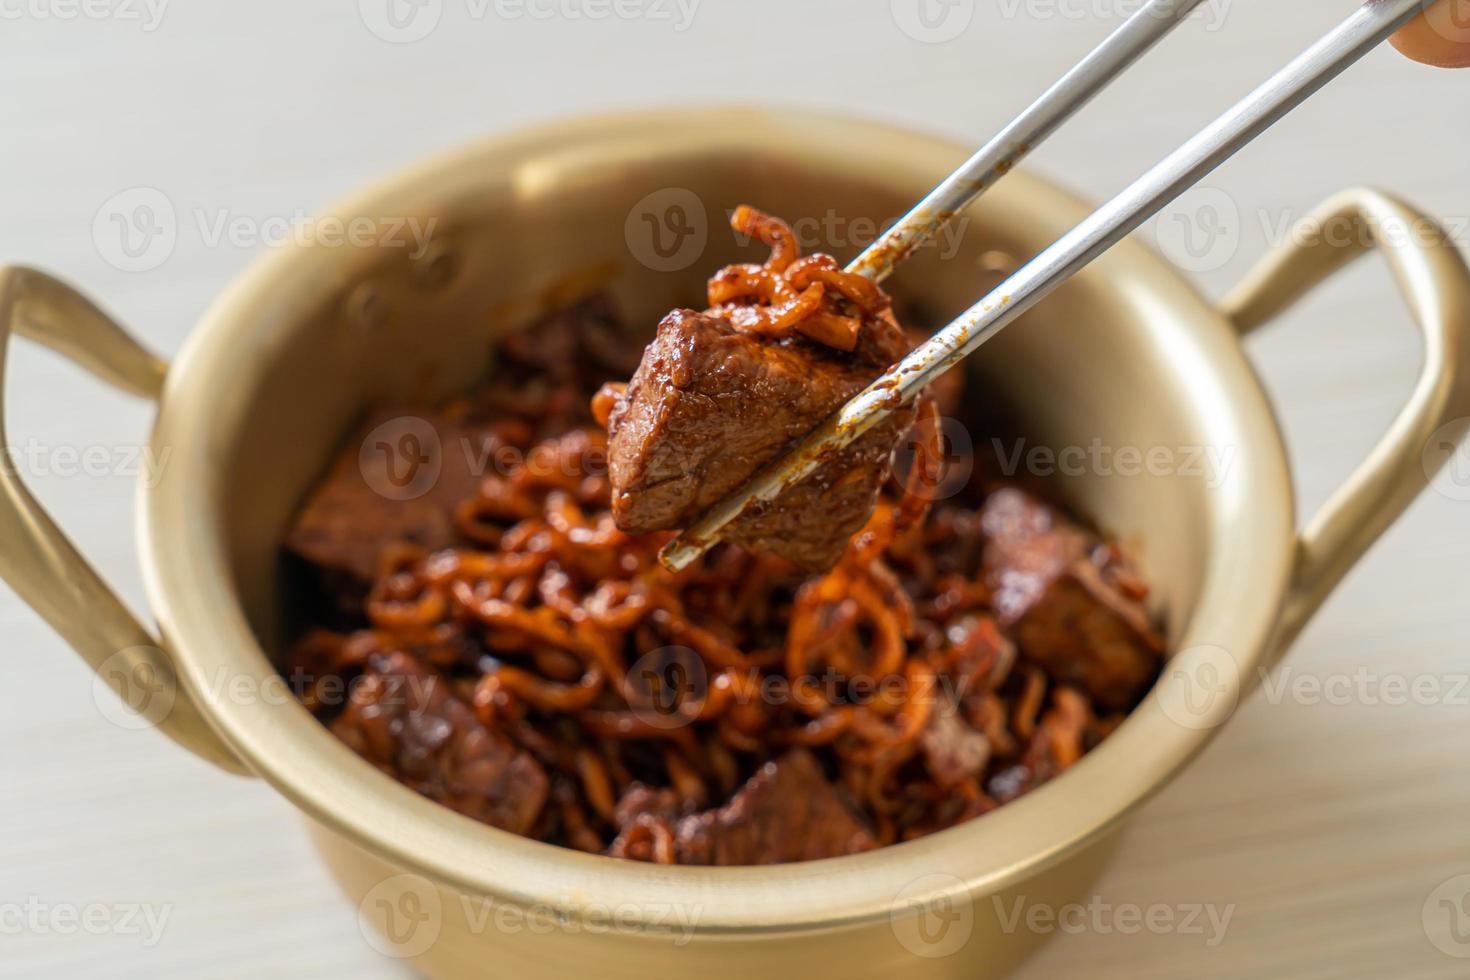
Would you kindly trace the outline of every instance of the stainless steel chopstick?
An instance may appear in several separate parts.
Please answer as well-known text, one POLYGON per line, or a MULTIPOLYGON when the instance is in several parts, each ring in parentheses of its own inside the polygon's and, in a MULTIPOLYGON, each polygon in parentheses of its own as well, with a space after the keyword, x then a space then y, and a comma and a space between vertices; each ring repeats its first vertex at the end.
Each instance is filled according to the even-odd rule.
POLYGON ((1288 65, 1012 275, 979 302, 896 364, 796 444, 786 455, 763 468, 749 483, 725 497, 663 549, 660 558, 669 568, 684 568, 720 540, 720 532, 754 501, 769 502, 813 471, 825 455, 849 444, 919 392, 942 373, 975 350, 1192 185, 1225 161, 1421 12, 1425 0, 1370 0, 1288 65))
POLYGON ((914 207, 905 216, 847 266, 847 270, 879 282, 958 213, 1014 167, 1021 160, 1194 11, 1204 0, 1150 0, 914 207))

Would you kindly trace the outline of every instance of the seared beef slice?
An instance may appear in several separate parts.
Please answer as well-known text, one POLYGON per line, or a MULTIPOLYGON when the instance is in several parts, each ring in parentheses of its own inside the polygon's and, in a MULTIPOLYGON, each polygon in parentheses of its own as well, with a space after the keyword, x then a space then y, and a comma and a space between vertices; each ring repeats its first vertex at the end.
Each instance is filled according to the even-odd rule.
POLYGON ((476 453, 465 448, 478 446, 486 435, 438 413, 384 410, 367 419, 334 460, 330 472, 311 494, 285 542, 288 549, 340 582, 356 582, 363 588, 376 577, 379 551, 386 542, 407 541, 434 550, 452 545, 456 538, 451 518, 456 504, 475 495, 480 480, 475 471, 476 453), (425 423, 435 431, 437 444, 425 444, 425 423), (414 470, 423 466, 439 466, 435 480, 433 470, 414 470))
POLYGON ((956 786, 983 773, 991 758, 992 748, 987 737, 975 729, 962 717, 959 706, 946 695, 935 705, 926 728, 920 736, 919 745, 924 757, 926 768, 940 785, 948 787, 956 786))
POLYGON ((1092 535, 1041 502, 1016 489, 1006 487, 989 496, 982 512, 982 527, 988 539, 983 563, 999 624, 1013 635, 1023 655, 1046 670, 1057 682, 1082 687, 1108 709, 1125 709, 1133 704, 1158 671, 1164 646, 1140 602, 1119 588, 1111 558, 1092 535))
MULTIPOLYGON (((609 459, 615 521, 622 530, 633 534, 682 528, 827 417, 880 373, 880 367, 798 338, 775 341, 735 330, 723 318, 679 309, 666 317, 609 421, 609 459)), ((769 507, 749 511, 730 526, 729 539, 767 549, 808 569, 821 570, 834 565, 848 539, 866 523, 889 471, 892 452, 912 422, 912 411, 902 410, 860 438, 769 507)))
POLYGON ((404 653, 390 653, 371 657, 368 670, 354 687, 343 713, 332 722, 332 731, 360 755, 425 796, 477 820, 524 836, 531 832, 548 796, 549 779, 538 762, 502 737, 481 725, 470 706, 451 694, 447 680, 404 653))
POLYGON ((873 849, 877 845, 868 828, 861 823, 822 772, 816 758, 805 749, 795 749, 773 762, 767 763, 725 806, 682 818, 676 825, 678 863, 700 865, 748 865, 781 863, 834 857, 873 849))

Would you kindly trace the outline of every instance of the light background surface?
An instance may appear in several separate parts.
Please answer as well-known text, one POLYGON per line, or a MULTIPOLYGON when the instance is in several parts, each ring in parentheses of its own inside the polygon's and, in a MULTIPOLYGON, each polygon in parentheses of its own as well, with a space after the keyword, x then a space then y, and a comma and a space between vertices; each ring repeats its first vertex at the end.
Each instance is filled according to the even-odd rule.
MULTIPOLYGON (((179 213, 263 219, 317 209, 364 182, 447 145, 549 116, 661 104, 752 103, 828 108, 885 118, 975 141, 1010 117, 1133 8, 1127 0, 958 0, 952 14, 971 19, 952 41, 927 44, 902 32, 888 0, 699 0, 687 27, 675 20, 507 17, 478 0, 438 0, 439 26, 416 43, 389 43, 368 30, 356 0, 171 0, 152 29, 142 4, 115 0, 113 16, 62 19, 68 0, 14 0, 0 6, 0 260, 32 263, 81 284, 160 352, 175 352, 206 305, 259 251, 208 241, 188 216, 168 261, 144 273, 110 266, 93 240, 93 217, 112 195, 141 185, 163 190, 179 213)), ((1254 698, 1189 772, 1143 809, 1097 894, 1110 903, 1234 906, 1225 941, 1209 948, 1200 935, 1099 932, 1057 938, 1023 972, 1028 977, 1456 978, 1470 972, 1425 932, 1426 899, 1445 880, 1470 871, 1470 709, 1466 695, 1470 503, 1430 492, 1361 564, 1302 638, 1288 664, 1297 677, 1369 676, 1369 696, 1336 703, 1254 698), (1423 704, 1383 704, 1386 677, 1430 678, 1440 695, 1423 704)), ((0 906, 148 902, 170 912, 161 941, 146 947, 137 936, 0 931, 0 976, 397 977, 403 971, 365 946, 353 913, 311 855, 290 806, 260 783, 221 776, 151 733, 129 733, 107 723, 93 700, 89 672, 7 589, 0 603, 7 690, 0 716, 0 906)), ((1408 65, 1386 49, 1375 54, 1208 181, 1217 191, 1173 212, 1198 219, 1200 203, 1229 201, 1240 240, 1188 261, 1209 293, 1221 294, 1279 234, 1282 221, 1348 184, 1380 184, 1449 219, 1463 245, 1470 230, 1470 77, 1408 65)), ((1352 8, 1355 0, 1232 0, 1190 24, 1035 156, 1032 166, 1095 199, 1113 192, 1352 8)), ((1420 356, 1401 304, 1381 266, 1363 262, 1251 346, 1286 421, 1304 515, 1324 499, 1381 432, 1410 385, 1420 356)), ((40 496, 126 598, 141 609, 129 475, 64 475, 57 448, 103 447, 112 459, 145 437, 149 408, 102 389, 54 356, 17 344, 9 368, 10 444, 43 451, 30 476, 40 496)), ((1440 945, 1467 956, 1440 922, 1440 945)))

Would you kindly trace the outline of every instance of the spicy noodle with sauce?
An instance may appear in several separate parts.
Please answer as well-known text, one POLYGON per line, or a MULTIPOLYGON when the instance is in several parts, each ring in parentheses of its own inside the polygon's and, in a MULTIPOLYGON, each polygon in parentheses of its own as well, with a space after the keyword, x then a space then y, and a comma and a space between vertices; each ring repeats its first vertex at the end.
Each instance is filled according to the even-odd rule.
POLYGON ((605 297, 579 302, 504 340, 482 388, 432 413, 383 411, 363 431, 415 414, 445 446, 436 481, 419 496, 381 493, 392 455, 372 464, 354 438, 307 501, 285 545, 310 574, 313 624, 289 652, 284 670, 310 709, 361 757, 409 787, 474 819, 528 837, 590 852, 660 863, 744 865, 833 857, 913 839, 980 816, 1060 774, 1110 733, 1156 677, 1164 649, 1142 606, 1147 590, 1122 552, 1032 493, 976 469, 962 488, 939 493, 939 414, 958 410, 958 375, 808 482, 804 510, 774 508, 682 573, 661 567, 656 555, 682 519, 855 390, 901 354, 908 343, 881 290, 822 256, 800 257, 783 222, 744 208, 734 222, 773 247, 766 264, 726 268, 710 281, 709 310, 672 313, 642 361, 605 297), (731 375, 781 392, 780 398, 740 397, 731 375), (912 461, 901 478, 888 472, 896 443, 912 461))

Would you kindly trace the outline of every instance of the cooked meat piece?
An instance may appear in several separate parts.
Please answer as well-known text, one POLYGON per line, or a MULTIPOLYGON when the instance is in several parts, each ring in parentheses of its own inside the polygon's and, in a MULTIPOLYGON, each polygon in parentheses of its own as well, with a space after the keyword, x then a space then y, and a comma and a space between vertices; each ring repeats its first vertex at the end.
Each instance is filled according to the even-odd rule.
POLYGON ((285 540, 287 549, 337 579, 359 583, 363 588, 375 578, 380 550, 389 543, 410 542, 434 551, 456 543, 452 515, 456 504, 476 494, 481 464, 490 457, 485 445, 489 430, 455 421, 447 413, 389 409, 373 413, 344 445, 324 480, 315 488, 285 540))
POLYGON ((640 816, 651 815, 671 820, 679 813, 679 803, 677 794, 671 789, 650 787, 640 783, 633 783, 623 794, 617 802, 614 818, 618 829, 624 829, 636 821, 640 816))
POLYGON ((557 310, 504 339, 499 346, 496 381, 470 400, 436 411, 399 407, 374 412, 345 443, 324 480, 316 486, 287 537, 286 548, 315 567, 332 593, 357 602, 375 576, 380 549, 388 542, 411 542, 433 551, 457 543, 451 518, 457 503, 475 496, 480 477, 488 474, 501 448, 527 449, 536 437, 561 435, 588 419, 586 399, 575 392, 596 387, 606 376, 626 377, 637 364, 635 350, 609 296, 597 295, 557 310))
POLYGON ((969 725, 961 716, 957 705, 946 697, 935 707, 927 727, 920 737, 920 745, 926 767, 937 783, 944 787, 951 787, 970 779, 983 772, 991 757, 991 746, 986 736, 969 725))
POLYGON ((683 864, 706 865, 745 865, 781 863, 834 857, 873 849, 877 842, 824 775, 815 757, 806 749, 795 749, 761 768, 723 807, 684 817, 676 826, 678 861, 683 864))
POLYGON ((420 793, 477 820, 522 835, 530 833, 547 799, 550 782, 540 763, 479 723, 469 705, 450 694, 448 681, 407 654, 394 652, 372 656, 343 713, 331 724, 332 731, 360 755, 420 793))
MULTIPOLYGON (((622 531, 640 533, 682 528, 773 459, 880 374, 880 366, 865 357, 838 352, 797 337, 774 341, 739 331, 721 317, 678 309, 666 317, 609 419, 609 461, 615 519, 622 531)), ((777 504, 752 510, 730 526, 728 539, 771 551, 807 569, 824 570, 836 563, 851 536, 867 522, 889 469, 893 450, 913 420, 907 408, 864 435, 783 496, 777 504)))
POLYGON ((1082 687, 1104 707, 1118 709, 1131 707, 1157 672, 1164 647, 1140 602, 1119 588, 1119 583, 1136 580, 1126 568, 1117 567, 1113 551, 1100 547, 1095 537, 1038 500, 1015 488, 1002 488, 987 498, 982 514, 982 527, 988 539, 984 560, 986 580, 993 593, 993 604, 1000 625, 1014 636, 1023 655, 1046 670, 1057 682, 1082 687))
POLYGON ((636 367, 638 347, 625 327, 610 294, 599 293, 548 313, 533 324, 506 337, 497 350, 511 379, 535 375, 559 383, 573 383, 584 388, 594 388, 607 377, 628 377, 636 367))
MULTIPOLYGON (((487 382, 438 411, 380 412, 355 435, 291 536, 292 564, 313 563, 336 595, 285 591, 308 630, 283 657, 282 672, 314 715, 354 752, 413 791, 487 824, 578 851, 664 864, 751 865, 828 858, 922 837, 976 817, 1062 773, 1114 731, 1163 661, 1141 604, 1148 590, 1120 550, 977 465, 960 487, 945 481, 923 520, 899 487, 916 485, 899 471, 883 486, 885 513, 914 519, 844 553, 834 574, 817 578, 767 549, 721 546, 684 574, 657 564, 662 537, 624 536, 615 529, 608 430, 621 438, 619 510, 642 530, 685 523, 819 421, 903 351, 907 342, 876 285, 845 278, 835 258, 794 258, 795 234, 758 215, 773 241, 767 265, 729 267, 710 281, 709 314, 672 313, 644 361, 619 368, 618 356, 645 350, 624 341, 606 302, 581 303, 497 344, 487 382), (659 732, 640 714, 646 698, 614 668, 670 644, 693 649, 711 672, 707 709, 684 732, 659 732), (828 704, 776 696, 806 676, 828 704), (365 437, 394 416, 422 419, 435 430, 408 423, 365 437), (416 480, 433 444, 432 479, 416 480), (907 692, 906 708, 890 715, 891 696, 907 692), (814 311, 807 291, 825 289, 814 311)), ((761 543, 816 566, 833 560, 866 516, 897 433, 912 426, 927 436, 929 405, 984 419, 955 371, 933 385, 919 412, 870 447, 829 456, 819 478, 737 530, 736 542, 761 543)))

